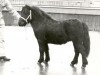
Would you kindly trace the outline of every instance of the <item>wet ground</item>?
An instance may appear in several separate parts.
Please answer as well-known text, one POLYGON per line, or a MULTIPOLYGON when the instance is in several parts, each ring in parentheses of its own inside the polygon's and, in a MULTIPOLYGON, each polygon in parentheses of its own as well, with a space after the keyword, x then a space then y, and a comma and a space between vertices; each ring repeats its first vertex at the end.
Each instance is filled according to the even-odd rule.
POLYGON ((37 64, 38 59, 39 57, 39 53, 37 41, 35 37, 31 27, 12 27, 8 26, 10 27, 6 27, 6 36, 5 34, 6 48, 7 52, 6 52, 8 57, 12 59, 11 60, 10 62, 0 62, 0 75, 100 75, 100 33, 98 32, 96 32, 90 31, 91 43, 91 49, 90 54, 88 58, 89 63, 85 70, 82 70, 81 67, 82 60, 81 58, 81 54, 79 57, 79 61, 77 65, 75 65, 75 68, 73 68, 70 66, 70 62, 71 62, 74 56, 74 49, 71 41, 66 44, 62 45, 57 45, 49 44, 50 54, 51 61, 47 64, 42 63, 41 65, 37 64))

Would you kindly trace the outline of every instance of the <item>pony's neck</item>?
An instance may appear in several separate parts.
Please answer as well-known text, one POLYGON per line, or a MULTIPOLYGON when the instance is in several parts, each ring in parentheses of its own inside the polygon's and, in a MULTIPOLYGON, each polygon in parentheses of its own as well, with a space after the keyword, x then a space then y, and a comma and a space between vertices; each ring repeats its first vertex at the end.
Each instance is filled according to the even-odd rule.
POLYGON ((54 21, 54 19, 53 19, 48 15, 45 13, 41 14, 43 15, 38 15, 34 17, 34 14, 31 14, 32 18, 31 24, 32 23, 41 23, 49 21, 54 21))
POLYGON ((54 23, 56 21, 52 19, 42 18, 37 19, 39 20, 32 20, 30 23, 33 28, 34 32, 35 31, 39 28, 43 27, 49 23, 54 23))
POLYGON ((31 14, 32 18, 31 22, 29 23, 33 26, 32 27, 36 29, 37 28, 42 25, 44 25, 51 22, 55 22, 55 20, 53 19, 48 15, 44 12, 41 14, 37 15, 31 14))

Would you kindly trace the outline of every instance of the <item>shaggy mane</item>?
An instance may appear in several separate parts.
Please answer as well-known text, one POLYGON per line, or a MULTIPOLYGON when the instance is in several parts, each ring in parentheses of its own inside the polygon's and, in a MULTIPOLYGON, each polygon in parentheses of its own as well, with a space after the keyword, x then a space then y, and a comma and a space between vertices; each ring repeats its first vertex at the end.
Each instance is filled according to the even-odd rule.
POLYGON ((38 14, 49 19, 52 19, 48 14, 39 8, 35 6, 30 7, 32 8, 32 10, 36 11, 38 14))

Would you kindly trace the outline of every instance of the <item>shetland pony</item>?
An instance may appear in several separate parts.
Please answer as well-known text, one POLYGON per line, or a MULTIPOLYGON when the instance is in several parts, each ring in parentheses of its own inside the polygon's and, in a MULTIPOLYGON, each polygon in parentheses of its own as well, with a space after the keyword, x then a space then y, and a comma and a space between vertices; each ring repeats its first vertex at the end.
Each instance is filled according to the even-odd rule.
POLYGON ((50 61, 49 52, 48 44, 50 43, 53 44, 64 44, 70 41, 74 42, 73 43, 75 54, 75 55, 71 63, 71 66, 73 66, 78 63, 78 57, 80 52, 82 56, 82 68, 85 68, 88 63, 87 58, 88 54, 89 56, 90 46, 90 40, 88 28, 86 24, 76 19, 72 19, 61 21, 54 20, 53 18, 52 18, 39 8, 35 6, 32 6, 26 5, 22 8, 21 12, 21 16, 22 16, 19 20, 19 26, 24 26, 28 23, 30 23, 32 27, 39 46, 40 57, 38 61, 40 63, 42 63, 44 60, 44 52, 45 54, 45 62, 46 62, 50 61))

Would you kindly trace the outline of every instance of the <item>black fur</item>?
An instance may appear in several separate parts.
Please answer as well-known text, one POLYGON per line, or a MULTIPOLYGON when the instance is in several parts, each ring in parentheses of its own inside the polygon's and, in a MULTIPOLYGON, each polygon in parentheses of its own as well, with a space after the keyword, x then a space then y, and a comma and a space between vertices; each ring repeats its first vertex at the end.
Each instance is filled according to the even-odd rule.
MULTIPOLYGON (((29 15, 29 10, 33 11, 32 12, 32 19, 28 19, 28 23, 30 23, 33 29, 39 45, 40 57, 38 62, 40 63, 44 61, 44 52, 46 55, 45 61, 48 62, 50 59, 49 54, 49 50, 48 45, 49 43, 56 44, 64 44, 68 42, 68 41, 72 41, 73 43, 73 44, 75 51, 75 56, 72 62, 71 63, 72 66, 74 66, 74 64, 77 64, 78 60, 79 53, 81 53, 82 57, 82 67, 85 67, 88 63, 87 59, 86 57, 88 56, 90 49, 90 41, 88 28, 86 24, 81 22, 80 21, 76 19, 72 19, 63 21, 57 21, 53 19, 43 11, 37 7, 33 6, 32 7, 27 5, 23 7, 21 12, 21 16, 25 18, 29 15)), ((20 18, 19 22, 19 26, 25 26, 27 24, 24 20, 20 18)))

